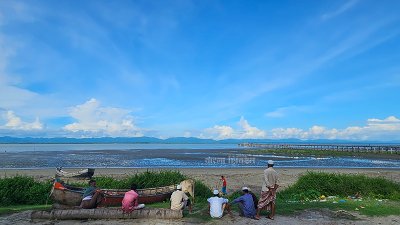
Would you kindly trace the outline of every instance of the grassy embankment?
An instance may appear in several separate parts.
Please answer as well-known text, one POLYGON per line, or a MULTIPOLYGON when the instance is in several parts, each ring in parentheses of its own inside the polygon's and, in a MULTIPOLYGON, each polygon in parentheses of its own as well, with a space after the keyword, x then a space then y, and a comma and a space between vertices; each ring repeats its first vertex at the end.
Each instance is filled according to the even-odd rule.
MULTIPOLYGON (((318 172, 310 172, 300 177, 295 184, 277 193, 277 209, 276 213, 279 215, 291 215, 297 212, 307 209, 328 209, 336 211, 338 210, 357 211, 361 214, 369 216, 377 216, 400 215, 400 184, 381 178, 372 178, 362 175, 352 175, 318 172), (326 196, 325 200, 320 201, 322 195, 326 196), (359 193, 360 197, 355 199, 356 193, 359 193)), ((231 201, 240 195, 240 190, 228 196, 231 201)))
POLYGON ((298 178, 300 179, 293 185, 278 193, 277 198, 277 205, 284 210, 279 210, 280 214, 290 214, 300 210, 314 208, 326 208, 334 210, 341 209, 351 211, 357 211, 362 214, 372 216, 400 215, 400 184, 383 178, 373 178, 362 175, 352 175, 317 172, 310 172, 298 178), (319 201, 322 195, 326 196, 326 201, 319 201), (354 198, 358 192, 361 198, 354 198))
MULTIPOLYGON (((0 179, 0 214, 4 214, 16 212, 33 209, 50 209, 52 203, 48 196, 50 192, 52 184, 51 181, 43 182, 35 181, 32 177, 24 176, 16 176, 14 177, 8 177, 0 179)), ((117 189, 129 189, 131 184, 132 183, 136 183, 139 188, 147 188, 170 185, 179 183, 184 180, 189 178, 177 171, 160 171, 156 172, 150 171, 146 172, 140 173, 120 179, 107 176, 96 177, 97 186, 102 188, 117 189)), ((194 211, 199 212, 206 204, 207 197, 211 196, 211 192, 209 188, 200 181, 195 181, 195 189, 196 203, 194 211)), ((167 200, 166 202, 150 204, 146 207, 156 207, 169 208, 169 203, 167 200)), ((75 182, 73 185, 82 186, 87 186, 87 182, 75 182)), ((202 217, 195 212, 192 216, 195 218, 197 216, 202 217)))
MULTIPOLYGON (((400 184, 381 178, 372 178, 361 175, 352 175, 310 172, 303 176, 293 185, 278 193, 277 204, 277 214, 284 215, 288 215, 306 209, 318 209, 325 208, 333 210, 337 210, 341 209, 351 211, 357 211, 362 214, 369 215, 383 216, 388 215, 400 215, 400 184), (327 200, 323 202, 319 202, 321 194, 327 196, 327 200), (350 198, 357 193, 361 193, 362 199, 350 198)), ((17 176, 17 177, 6 178, 0 179, 0 214, 8 213, 32 209, 50 209, 49 205, 45 205, 48 200, 48 195, 51 186, 51 182, 39 182, 35 181, 30 177, 17 176)), ((132 182, 137 183, 141 189, 143 188, 175 184, 188 177, 176 171, 163 171, 161 172, 146 172, 127 177, 119 180, 111 177, 97 177, 96 179, 99 187, 108 188, 128 188, 132 182)), ((211 196, 211 190, 200 181, 196 181, 195 188, 196 200, 192 215, 185 212, 185 216, 197 220, 211 220, 208 216, 206 199, 211 196)), ((154 207, 169 208, 169 201, 147 205, 147 207, 154 207)), ((236 192, 228 196, 231 201, 240 194, 236 192)))
POLYGON ((243 153, 250 154, 266 154, 296 156, 339 156, 356 156, 354 155, 361 156, 369 157, 386 158, 391 158, 400 159, 400 152, 374 152, 352 151, 347 151, 325 150, 302 149, 252 149, 250 150, 243 150, 243 153))

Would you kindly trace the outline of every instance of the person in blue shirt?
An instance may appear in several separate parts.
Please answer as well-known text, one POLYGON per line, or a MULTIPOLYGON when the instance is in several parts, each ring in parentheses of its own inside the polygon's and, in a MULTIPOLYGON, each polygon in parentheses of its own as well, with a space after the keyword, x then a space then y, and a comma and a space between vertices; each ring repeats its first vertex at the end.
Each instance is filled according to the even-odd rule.
POLYGON ((255 218, 256 212, 254 204, 252 195, 249 193, 249 189, 247 187, 243 187, 242 190, 243 194, 239 197, 232 201, 232 205, 237 203, 239 208, 239 212, 240 216, 242 216, 250 218, 255 218))

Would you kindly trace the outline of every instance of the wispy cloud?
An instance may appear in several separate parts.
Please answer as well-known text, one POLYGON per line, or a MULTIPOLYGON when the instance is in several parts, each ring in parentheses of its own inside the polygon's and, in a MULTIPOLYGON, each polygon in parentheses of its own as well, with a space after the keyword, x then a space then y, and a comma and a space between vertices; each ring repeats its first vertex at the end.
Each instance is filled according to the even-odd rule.
POLYGON ((326 20, 331 19, 350 10, 352 8, 360 1, 356 0, 348 0, 348 1, 335 10, 330 12, 328 12, 322 15, 321 18, 322 20, 326 20))
POLYGON ((289 114, 297 112, 303 112, 307 111, 308 107, 304 106, 289 106, 285 107, 280 107, 274 110, 275 111, 268 112, 265 114, 267 117, 276 118, 281 118, 286 116, 289 114))

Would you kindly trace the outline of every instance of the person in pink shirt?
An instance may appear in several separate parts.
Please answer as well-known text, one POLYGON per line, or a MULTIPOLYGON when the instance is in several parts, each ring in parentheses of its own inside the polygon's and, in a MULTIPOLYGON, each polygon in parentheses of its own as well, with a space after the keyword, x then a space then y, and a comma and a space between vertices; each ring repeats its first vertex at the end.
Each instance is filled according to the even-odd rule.
POLYGON ((131 190, 125 193, 124 197, 122 201, 122 209, 124 213, 131 213, 133 210, 140 209, 144 208, 146 206, 143 204, 139 204, 138 201, 138 193, 136 192, 137 186, 136 184, 132 184, 131 186, 131 190))

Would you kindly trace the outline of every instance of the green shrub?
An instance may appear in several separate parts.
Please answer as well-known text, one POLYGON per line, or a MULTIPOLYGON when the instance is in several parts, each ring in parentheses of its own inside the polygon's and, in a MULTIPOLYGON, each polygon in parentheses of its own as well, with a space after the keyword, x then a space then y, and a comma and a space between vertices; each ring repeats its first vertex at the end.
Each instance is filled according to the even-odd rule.
POLYGON ((239 191, 236 191, 232 193, 228 196, 229 202, 231 202, 235 199, 241 196, 242 195, 242 191, 238 190, 239 191))
POLYGON ((290 200, 309 200, 316 199, 321 195, 329 196, 331 195, 344 197, 353 196, 357 193, 360 193, 363 197, 380 198, 395 200, 400 200, 400 184, 383 178, 373 178, 362 175, 357 175, 341 174, 318 172, 308 172, 308 173, 300 177, 296 183, 290 187, 278 193, 278 198, 290 200))
POLYGON ((122 179, 117 179, 110 177, 104 176, 106 177, 97 177, 96 182, 98 187, 112 189, 129 189, 132 183, 136 183, 139 189, 146 188, 165 186, 179 183, 183 180, 187 179, 187 177, 178 171, 172 171, 166 170, 168 171, 162 171, 156 172, 152 171, 148 171, 141 173, 136 174, 122 179))
POLYGON ((212 192, 208 186, 207 186, 203 183, 201 181, 195 180, 195 198, 199 200, 205 200, 212 196, 212 192))
MULTIPOLYGON (((44 204, 49 200, 48 198, 52 185, 51 181, 45 182, 41 182, 35 181, 32 177, 22 176, 18 176, 10 178, 4 178, 0 179, 0 206, 19 205, 29 205, 44 204)), ((148 188, 164 186, 180 183, 183 180, 188 179, 187 177, 178 171, 173 171, 167 170, 158 172, 148 171, 136 174, 122 179, 117 179, 112 177, 104 176, 96 178, 97 186, 101 188, 112 189, 129 189, 132 183, 136 183, 139 188, 148 188)), ((204 184, 200 181, 195 181, 195 195, 199 200, 207 198, 211 196, 211 190, 204 184)), ((87 182, 79 182, 75 183, 71 183, 71 185, 83 187, 88 186, 87 182)))
POLYGON ((40 182, 34 181, 33 177, 20 176, 16 176, 16 177, 0 179, 0 206, 18 205, 39 204, 45 204, 48 199, 48 196, 51 189, 52 183, 50 182, 40 182))

